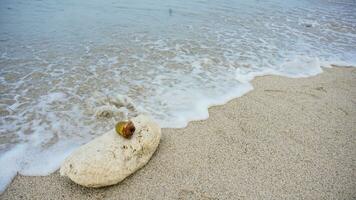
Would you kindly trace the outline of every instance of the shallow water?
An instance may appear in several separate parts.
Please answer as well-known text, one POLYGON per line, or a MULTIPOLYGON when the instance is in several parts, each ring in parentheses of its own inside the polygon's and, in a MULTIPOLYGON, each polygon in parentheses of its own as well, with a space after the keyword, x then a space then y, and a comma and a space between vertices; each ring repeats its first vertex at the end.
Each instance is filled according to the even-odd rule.
POLYGON ((319 67, 332 64, 355 65, 356 61, 356 4, 355 0, 345 1, 308 0, 294 1, 259 0, 227 1, 180 1, 176 0, 116 1, 81 0, 75 1, 40 0, 36 1, 14 0, 0 0, 0 86, 1 90, 0 109, 1 114, 0 129, 0 190, 3 190, 17 172, 26 175, 45 175, 56 170, 63 160, 73 149, 112 128, 117 121, 143 113, 149 114, 164 127, 184 127, 190 121, 209 117, 207 108, 212 105, 222 104, 251 90, 250 80, 257 75, 276 74, 292 77, 304 77, 318 74, 323 70, 319 67))

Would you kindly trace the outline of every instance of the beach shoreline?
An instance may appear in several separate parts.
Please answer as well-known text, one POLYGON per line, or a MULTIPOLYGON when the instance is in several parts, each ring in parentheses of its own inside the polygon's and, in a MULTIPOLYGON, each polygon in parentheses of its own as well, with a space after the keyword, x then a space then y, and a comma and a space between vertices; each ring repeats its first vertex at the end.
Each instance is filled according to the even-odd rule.
POLYGON ((356 100, 356 68, 343 67, 323 68, 324 72, 316 76, 305 78, 290 78, 270 75, 255 78, 252 82, 254 89, 241 97, 234 99, 223 105, 209 108, 209 119, 190 122, 186 128, 178 129, 163 129, 161 144, 149 163, 140 170, 117 185, 99 189, 88 189, 75 184, 66 178, 60 177, 58 171, 46 177, 27 177, 18 175, 2 195, 1 199, 135 199, 298 199, 351 199, 356 197, 356 184, 354 156, 356 152, 355 142, 356 100))

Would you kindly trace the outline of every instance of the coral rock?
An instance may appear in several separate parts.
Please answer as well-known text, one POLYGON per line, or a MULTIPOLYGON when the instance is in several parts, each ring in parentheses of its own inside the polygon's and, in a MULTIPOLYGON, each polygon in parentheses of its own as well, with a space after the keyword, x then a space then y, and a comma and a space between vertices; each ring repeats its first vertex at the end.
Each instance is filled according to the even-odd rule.
POLYGON ((141 115, 132 119, 131 120, 137 129, 131 138, 127 139, 117 134, 115 130, 112 130, 84 145, 75 150, 64 162, 61 167, 60 172, 61 176, 67 176, 76 183, 88 187, 101 187, 116 184, 145 165, 150 159, 157 148, 161 137, 161 130, 159 126, 148 118, 145 116, 141 115))

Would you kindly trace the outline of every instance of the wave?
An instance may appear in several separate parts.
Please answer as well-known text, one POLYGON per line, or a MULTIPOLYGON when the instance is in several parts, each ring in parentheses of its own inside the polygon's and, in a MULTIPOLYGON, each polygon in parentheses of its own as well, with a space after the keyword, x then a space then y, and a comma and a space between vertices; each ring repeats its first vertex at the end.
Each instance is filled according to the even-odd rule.
POLYGON ((152 3, 126 1, 124 7, 113 1, 100 2, 96 0, 73 2, 51 0, 27 2, 5 0, 0 10, 0 44, 0 87, 2 91, 0 102, 0 191, 3 191, 17 173, 25 175, 46 175, 55 171, 66 156, 77 147, 113 128, 116 121, 127 119, 140 113, 151 115, 162 127, 179 128, 185 127, 189 122, 209 118, 208 108, 215 105, 221 105, 252 90, 251 82, 256 76, 271 75, 280 75, 294 78, 314 76, 322 72, 322 67, 329 67, 333 64, 347 66, 356 66, 356 17, 353 5, 319 1, 311 2, 307 0, 295 1, 242 1, 233 3, 222 1, 202 1, 183 3, 175 0, 159 1, 152 3))

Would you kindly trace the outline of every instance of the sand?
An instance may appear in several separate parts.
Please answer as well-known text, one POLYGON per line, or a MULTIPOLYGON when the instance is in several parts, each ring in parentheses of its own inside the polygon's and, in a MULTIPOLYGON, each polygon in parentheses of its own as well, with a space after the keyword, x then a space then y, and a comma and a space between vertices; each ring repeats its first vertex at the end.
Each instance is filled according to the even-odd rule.
POLYGON ((46 177, 31 177, 17 176, 0 198, 7 199, 174 199, 356 199, 356 137, 356 68, 332 68, 315 77, 294 79, 276 76, 267 76, 256 78, 253 82, 255 90, 222 106, 209 108, 210 116, 207 120, 191 122, 185 129, 163 129, 161 144, 149 163, 143 168, 117 185, 99 189, 88 189, 77 185, 65 178, 60 177, 58 172, 46 177))

